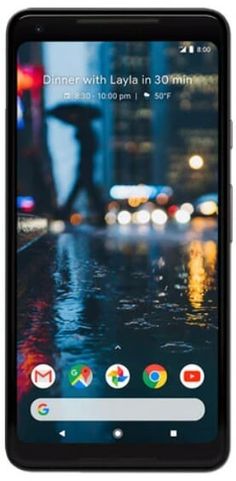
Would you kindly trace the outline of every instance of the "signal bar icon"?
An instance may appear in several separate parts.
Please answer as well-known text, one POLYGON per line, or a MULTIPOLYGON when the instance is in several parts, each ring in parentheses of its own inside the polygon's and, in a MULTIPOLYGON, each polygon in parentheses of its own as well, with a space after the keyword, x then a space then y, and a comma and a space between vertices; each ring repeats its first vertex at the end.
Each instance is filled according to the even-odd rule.
POLYGON ((188 45, 190 46, 184 45, 186 46, 180 46, 179 48, 179 52, 182 54, 188 53, 192 54, 195 53, 195 49, 194 45, 188 45))

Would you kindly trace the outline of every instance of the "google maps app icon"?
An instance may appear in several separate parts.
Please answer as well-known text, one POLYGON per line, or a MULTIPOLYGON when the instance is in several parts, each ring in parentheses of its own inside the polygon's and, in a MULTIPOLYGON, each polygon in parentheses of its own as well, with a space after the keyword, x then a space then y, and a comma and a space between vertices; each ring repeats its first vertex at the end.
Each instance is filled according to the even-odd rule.
POLYGON ((88 366, 84 364, 77 364, 70 369, 68 376, 70 385, 76 388, 77 389, 83 389, 88 387, 91 383, 93 378, 93 374, 91 368, 88 366))

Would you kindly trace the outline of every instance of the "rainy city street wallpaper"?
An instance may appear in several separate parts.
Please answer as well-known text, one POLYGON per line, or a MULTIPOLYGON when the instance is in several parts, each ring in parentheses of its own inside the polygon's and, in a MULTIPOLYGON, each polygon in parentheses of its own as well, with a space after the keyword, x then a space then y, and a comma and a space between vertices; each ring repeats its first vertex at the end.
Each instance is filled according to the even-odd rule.
POLYGON ((218 270, 218 49, 210 42, 186 42, 103 41, 89 42, 26 42, 19 47, 17 61, 17 307, 17 351, 18 437, 26 443, 202 443, 214 440, 218 431, 217 405, 218 391, 218 270), (158 404, 152 419, 147 419, 148 401, 169 398, 173 404, 162 411, 158 404), (142 400, 140 417, 129 419, 129 406, 116 404, 119 399, 131 402, 135 413, 135 400, 142 400), (79 400, 77 409, 73 408, 50 404, 51 397, 56 402, 69 399, 79 400), (189 400, 189 405, 176 416, 175 405, 177 399, 189 400), (193 399, 197 399, 198 411, 193 414, 193 399))

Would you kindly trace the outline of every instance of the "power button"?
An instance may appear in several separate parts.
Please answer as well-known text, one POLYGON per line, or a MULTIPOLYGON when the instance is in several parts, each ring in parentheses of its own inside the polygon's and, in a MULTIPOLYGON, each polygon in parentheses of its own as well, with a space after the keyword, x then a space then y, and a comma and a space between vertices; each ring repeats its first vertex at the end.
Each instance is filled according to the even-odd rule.
POLYGON ((230 120, 230 148, 233 149, 233 122, 234 121, 230 120))
POLYGON ((233 240, 233 187, 234 186, 230 185, 230 207, 229 205, 230 211, 230 233, 229 231, 230 242, 234 241, 233 240))

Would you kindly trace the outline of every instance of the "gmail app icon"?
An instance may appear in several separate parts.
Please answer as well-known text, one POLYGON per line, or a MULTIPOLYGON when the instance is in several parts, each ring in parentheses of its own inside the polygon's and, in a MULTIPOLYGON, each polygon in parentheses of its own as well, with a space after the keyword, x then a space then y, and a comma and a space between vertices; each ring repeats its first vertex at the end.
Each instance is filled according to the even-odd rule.
POLYGON ((56 378, 56 375, 54 370, 50 365, 46 364, 40 364, 36 366, 35 366, 33 370, 31 372, 31 380, 32 382, 37 388, 44 389, 51 387, 54 383, 56 378))

